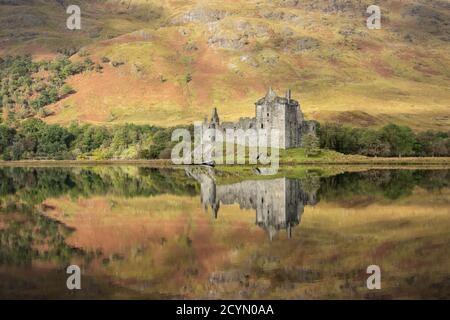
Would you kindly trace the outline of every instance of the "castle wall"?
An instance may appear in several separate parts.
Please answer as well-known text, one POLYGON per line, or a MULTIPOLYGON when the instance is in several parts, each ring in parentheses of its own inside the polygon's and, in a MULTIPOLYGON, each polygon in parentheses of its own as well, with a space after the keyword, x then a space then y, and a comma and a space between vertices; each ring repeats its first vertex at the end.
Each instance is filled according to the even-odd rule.
POLYGON ((285 139, 286 141, 285 148, 290 148, 299 147, 300 143, 300 130, 299 132, 300 123, 298 117, 298 104, 295 102, 288 105, 285 109, 286 116, 285 129, 285 139))

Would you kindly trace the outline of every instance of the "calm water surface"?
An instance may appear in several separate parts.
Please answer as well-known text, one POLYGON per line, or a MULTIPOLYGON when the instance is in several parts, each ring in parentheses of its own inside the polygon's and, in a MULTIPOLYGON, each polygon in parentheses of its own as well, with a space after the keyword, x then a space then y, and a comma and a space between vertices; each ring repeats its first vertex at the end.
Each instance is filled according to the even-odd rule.
POLYGON ((84 168, 0 168, 0 298, 57 298, 70 299, 147 298, 154 299, 177 298, 285 299, 352 298, 360 299, 387 298, 450 298, 450 170, 372 170, 324 176, 323 171, 309 170, 297 175, 269 177, 254 176, 246 179, 202 168, 191 168, 184 170, 163 170, 141 167, 98 167, 84 168), (66 268, 73 263, 82 268, 81 291, 69 291, 66 287, 66 268), (382 290, 368 290, 366 268, 370 265, 381 266, 382 290))

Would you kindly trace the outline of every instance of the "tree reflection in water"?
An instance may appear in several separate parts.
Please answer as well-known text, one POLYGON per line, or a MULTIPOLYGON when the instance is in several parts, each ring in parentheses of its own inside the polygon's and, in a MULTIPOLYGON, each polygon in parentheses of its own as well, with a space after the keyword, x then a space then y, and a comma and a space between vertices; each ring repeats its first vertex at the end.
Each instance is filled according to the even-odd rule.
MULTIPOLYGON (((196 239, 191 240, 190 224, 201 221, 206 231, 200 235, 213 238, 206 240, 209 246, 234 252, 241 250, 250 256, 233 271, 206 271, 209 284, 222 287, 229 282, 248 282, 242 269, 253 270, 256 283, 252 285, 290 291, 287 282, 310 283, 329 275, 338 255, 357 259, 342 265, 339 276, 346 277, 359 269, 358 261, 364 257, 358 250, 377 245, 376 256, 389 251, 389 263, 415 265, 416 261, 402 257, 400 252, 411 252, 426 267, 431 252, 438 258, 445 249, 445 236, 431 231, 420 219, 405 215, 397 205, 413 196, 419 186, 426 198, 431 192, 435 196, 449 188, 450 170, 371 170, 325 177, 316 172, 310 172, 300 177, 254 177, 231 183, 210 169, 192 167, 185 170, 161 170, 143 167, 94 167, 90 168, 0 168, 0 297, 68 297, 64 287, 65 267, 72 262, 87 267, 92 264, 100 265, 100 273, 84 280, 87 297, 106 297, 125 290, 124 297, 140 296, 138 292, 127 289, 130 281, 137 284, 142 283, 137 279, 122 280, 114 278, 114 270, 149 268, 147 262, 142 266, 130 257, 113 253, 109 256, 96 246, 70 245, 68 239, 80 232, 50 215, 58 209, 51 206, 67 203, 76 205, 79 199, 111 199, 111 203, 130 202, 130 206, 143 204, 145 210, 152 212, 152 208, 145 207, 153 197, 173 195, 174 207, 181 206, 190 198, 197 207, 211 208, 213 215, 220 223, 236 204, 242 209, 253 210, 257 227, 264 229, 269 239, 278 241, 256 244, 257 232, 249 234, 252 222, 245 219, 244 232, 229 227, 234 221, 223 224, 219 235, 206 232, 213 230, 217 221, 204 220, 204 215, 178 210, 166 226, 179 226, 180 234, 157 233, 155 237, 161 236, 157 251, 171 264, 155 271, 162 278, 152 279, 150 288, 171 282, 162 275, 178 272, 176 268, 170 268, 182 258, 191 263, 182 274, 189 274, 183 281, 194 281, 197 288, 203 277, 197 261, 203 253, 208 258, 208 249, 196 253, 196 239), (303 217, 302 225, 308 222, 308 215, 304 215, 305 208, 312 206, 320 208, 321 204, 332 204, 331 209, 342 208, 358 211, 381 204, 400 211, 398 219, 387 220, 381 215, 369 223, 365 221, 370 215, 359 218, 353 216, 365 229, 353 226, 353 220, 345 218, 346 229, 334 229, 318 220, 319 227, 309 225, 307 230, 303 229, 300 237, 295 236, 303 217), (45 279, 54 290, 40 295, 38 279, 45 279), (297 265, 302 257, 311 257, 310 268, 306 269, 297 265), (383 243, 376 242, 374 236, 378 229, 383 231, 383 243), (327 251, 331 244, 338 252, 329 256, 327 251), (399 230, 395 234, 405 238, 393 238, 389 230, 399 230), (243 237, 235 242, 233 232, 243 237), (423 236, 416 235, 410 230, 419 230, 423 236), (354 239, 358 239, 359 247, 353 247, 354 239), (293 238, 285 241, 284 232, 293 238), (216 240, 221 241, 221 246, 214 247, 216 240), (133 198, 140 202, 132 205, 133 198), (107 259, 111 264, 103 264, 107 259)), ((408 288, 408 281, 425 280, 422 290, 431 290, 430 297, 448 297, 446 286, 437 286, 426 274, 418 272, 413 278, 407 277, 401 288, 408 288)), ((136 256, 149 254, 148 261, 153 261, 156 245, 145 243, 153 249, 148 251, 137 242, 136 256)), ((160 299, 164 294, 177 298, 180 294, 166 285, 167 290, 156 289, 150 292, 160 299)), ((129 218, 119 208, 116 217, 125 221, 129 218)), ((147 216, 145 222, 152 225, 155 216, 147 216)), ((149 241, 150 235, 144 234, 144 238, 136 238, 136 241, 149 241)), ((342 290, 353 289, 350 282, 342 290)), ((233 297, 231 286, 228 295, 219 297, 233 297)), ((262 288, 260 295, 254 297, 266 297, 262 288)), ((337 216, 326 216, 341 222, 337 216)), ((447 203, 443 195, 442 206, 447 203)), ((441 211, 438 219, 445 217, 441 211)), ((423 205, 416 208, 423 211, 423 205)))

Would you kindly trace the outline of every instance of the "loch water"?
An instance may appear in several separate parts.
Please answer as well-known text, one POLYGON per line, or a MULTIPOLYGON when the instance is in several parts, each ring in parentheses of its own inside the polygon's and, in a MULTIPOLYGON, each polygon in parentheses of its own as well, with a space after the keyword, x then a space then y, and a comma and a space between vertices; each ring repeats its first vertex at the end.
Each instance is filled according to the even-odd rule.
POLYGON ((332 175, 313 168, 297 174, 270 176, 251 176, 227 175, 210 168, 159 169, 142 166, 94 166, 90 167, 33 168, 15 167, 0 167, 0 298, 106 299, 387 299, 450 298, 450 169, 384 169, 346 170, 332 175), (81 268, 81 290, 68 290, 66 283, 69 274, 65 271, 72 264, 81 268), (367 289, 367 267, 375 264, 381 269, 381 289, 367 289))

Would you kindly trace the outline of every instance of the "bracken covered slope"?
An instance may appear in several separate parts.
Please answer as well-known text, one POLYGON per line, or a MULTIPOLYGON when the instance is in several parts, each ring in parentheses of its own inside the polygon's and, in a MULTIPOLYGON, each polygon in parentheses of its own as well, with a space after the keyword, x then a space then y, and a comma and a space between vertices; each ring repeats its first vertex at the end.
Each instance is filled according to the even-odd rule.
MULTIPOLYGON (((215 105, 223 119, 230 120, 254 114, 254 102, 265 93, 267 86, 272 85, 281 96, 288 87, 292 89, 294 98, 299 99, 307 118, 323 121, 337 121, 359 126, 377 126, 392 122, 409 125, 416 129, 447 130, 450 126, 450 1, 441 1, 291 0, 168 1, 136 0, 74 1, 0 0, 0 54, 32 53, 36 59, 52 58, 59 49, 76 47, 89 55, 94 62, 107 61, 102 72, 86 72, 69 78, 67 82, 75 89, 75 93, 49 107, 55 113, 45 119, 49 122, 66 124, 74 120, 95 123, 146 123, 167 126, 201 120, 215 105), (70 31, 65 28, 65 8, 70 4, 79 4, 82 11, 82 30, 70 31), (370 30, 366 27, 367 7, 372 4, 380 5, 382 15, 382 29, 370 30)), ((71 60, 83 59, 76 53, 71 60)))

